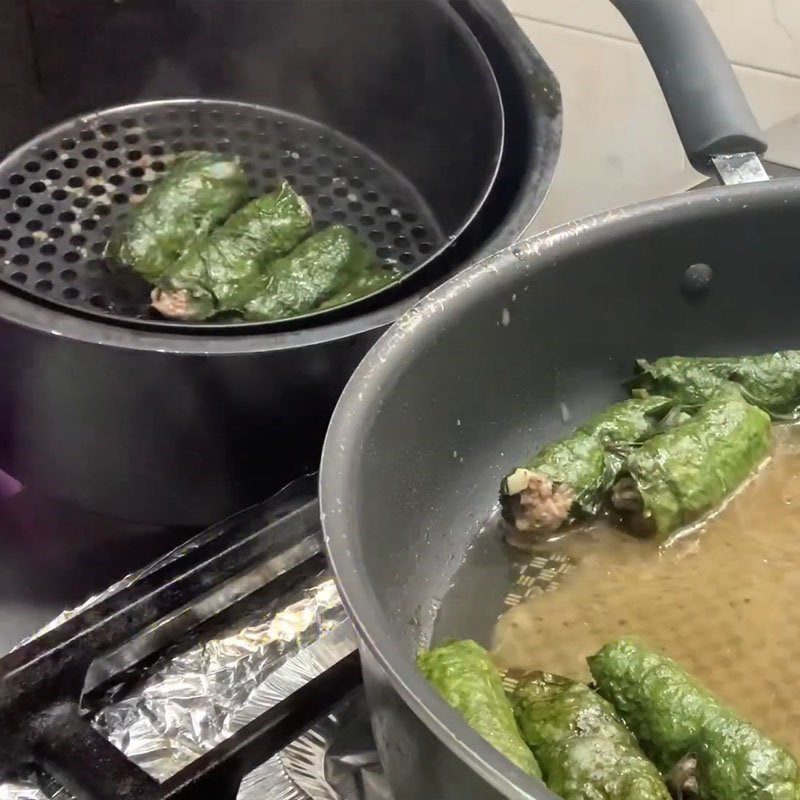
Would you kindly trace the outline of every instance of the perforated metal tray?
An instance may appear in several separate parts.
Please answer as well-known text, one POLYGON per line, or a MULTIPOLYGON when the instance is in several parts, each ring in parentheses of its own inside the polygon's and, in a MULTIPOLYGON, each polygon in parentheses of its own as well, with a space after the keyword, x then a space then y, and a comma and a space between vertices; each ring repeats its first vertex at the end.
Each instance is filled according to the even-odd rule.
POLYGON ((112 268, 101 256, 111 231, 147 193, 178 152, 198 149, 235 154, 241 158, 253 197, 270 190, 284 177, 310 204, 318 228, 333 223, 347 224, 375 252, 376 260, 409 273, 434 255, 447 241, 428 206, 412 185, 399 173, 369 149, 337 131, 307 119, 274 109, 231 101, 182 99, 148 102, 100 111, 62 123, 13 151, 0 165, 0 284, 39 302, 55 304, 71 311, 129 325, 181 327, 199 331, 207 327, 165 320, 149 308, 150 286, 131 270, 112 268))

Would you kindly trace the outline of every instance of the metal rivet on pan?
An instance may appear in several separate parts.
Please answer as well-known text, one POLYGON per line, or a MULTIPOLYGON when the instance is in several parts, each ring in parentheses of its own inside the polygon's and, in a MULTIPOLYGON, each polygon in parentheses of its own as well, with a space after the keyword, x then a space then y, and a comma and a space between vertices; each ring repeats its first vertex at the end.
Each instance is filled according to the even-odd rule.
POLYGON ((696 263, 688 267, 685 272, 681 284, 681 288, 684 293, 695 295, 707 291, 713 279, 713 270, 708 264, 702 263, 696 263))

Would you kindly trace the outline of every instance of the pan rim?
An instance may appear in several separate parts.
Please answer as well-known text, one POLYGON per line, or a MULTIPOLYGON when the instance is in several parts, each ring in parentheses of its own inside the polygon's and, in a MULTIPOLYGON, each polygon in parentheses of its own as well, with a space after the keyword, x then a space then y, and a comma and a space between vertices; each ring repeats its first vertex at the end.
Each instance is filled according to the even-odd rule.
POLYGON ((511 285, 521 271, 530 276, 541 270, 559 268, 558 260, 584 247, 589 236, 593 245, 625 238, 632 230, 646 226, 655 229, 696 218, 702 210, 713 210, 717 216, 753 204, 774 208, 800 196, 800 179, 792 177, 733 187, 714 187, 631 205, 568 222, 508 247, 468 267, 424 297, 387 330, 359 364, 341 395, 328 427, 321 460, 319 489, 325 547, 340 595, 362 643, 408 707, 449 750, 507 798, 549 800, 556 797, 539 781, 531 792, 531 780, 476 734, 453 709, 449 708, 417 670, 412 657, 391 632, 393 623, 382 609, 376 591, 364 580, 358 540, 350 535, 360 524, 354 508, 340 499, 352 496, 357 474, 358 454, 366 448, 370 416, 378 411, 383 387, 393 385, 416 353, 433 346, 444 322, 458 317, 478 298, 482 286, 511 285))

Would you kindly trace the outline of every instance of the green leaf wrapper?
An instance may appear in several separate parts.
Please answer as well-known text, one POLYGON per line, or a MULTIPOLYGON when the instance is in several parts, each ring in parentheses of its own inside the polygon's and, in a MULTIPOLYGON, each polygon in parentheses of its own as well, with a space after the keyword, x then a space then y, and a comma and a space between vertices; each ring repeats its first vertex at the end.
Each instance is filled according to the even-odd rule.
POLYGON ((800 351, 783 351, 771 354, 733 358, 696 358, 674 357, 662 358, 651 363, 645 360, 637 361, 637 374, 631 382, 634 387, 675 398, 677 402, 688 407, 701 405, 711 399, 725 381, 739 384, 746 399, 779 419, 797 419, 800 415, 800 351))
POLYGON ((535 758, 519 733, 510 702, 504 692, 500 675, 492 663, 486 650, 472 640, 466 640, 449 643, 420 654, 417 660, 419 669, 447 703, 459 712, 470 726, 500 752, 521 769, 531 776, 541 777, 541 772, 535 758))
POLYGON ((611 501, 621 510, 635 510, 647 527, 663 537, 693 521, 717 506, 750 475, 768 454, 772 439, 772 428, 768 414, 747 402, 735 387, 726 385, 688 421, 650 438, 629 454, 622 468, 621 479, 614 488, 611 501))
POLYGON ((798 800, 800 796, 800 768, 790 754, 720 703, 675 662, 628 640, 619 640, 606 645, 588 661, 600 694, 613 704, 637 738, 644 751, 666 775, 682 757, 691 753, 697 757, 697 781, 700 800, 798 800))
POLYGON ((399 280, 402 274, 400 270, 394 269, 389 270, 379 267, 371 267, 359 274, 345 286, 342 290, 320 305, 320 308, 330 308, 352 302, 370 295, 399 280))
POLYGON ((611 705, 584 684, 544 673, 531 673, 525 676, 511 695, 512 706, 523 738, 532 750, 542 770, 545 781, 551 790, 566 800, 670 800, 669 792, 657 769, 644 755, 635 739, 611 705))
POLYGON ((276 320, 309 312, 339 293, 371 265, 372 257, 349 229, 339 225, 333 225, 309 237, 287 256, 272 263, 266 274, 250 288, 251 299, 244 304, 244 317, 251 320, 276 320))
POLYGON ((176 156, 165 176, 153 186, 142 202, 131 211, 129 218, 114 231, 105 251, 107 257, 128 265, 152 283, 157 281, 172 264, 198 239, 204 239, 211 229, 223 221, 247 199, 247 180, 238 162, 220 155, 202 152, 186 152, 176 156))
POLYGON ((555 530, 571 518, 596 514, 621 465, 620 450, 638 442, 655 432, 661 420, 671 408, 673 400, 656 396, 624 400, 594 416, 567 437, 546 446, 528 463, 510 473, 502 480, 500 497, 503 516, 520 531, 555 530))
POLYGON ((240 310, 250 297, 252 285, 268 268, 271 262, 291 252, 310 232, 312 223, 311 212, 306 202, 296 194, 285 180, 276 191, 253 200, 238 210, 205 239, 197 242, 167 271, 159 282, 159 290, 153 294, 153 306, 166 316, 187 319, 203 319, 218 313, 240 310))

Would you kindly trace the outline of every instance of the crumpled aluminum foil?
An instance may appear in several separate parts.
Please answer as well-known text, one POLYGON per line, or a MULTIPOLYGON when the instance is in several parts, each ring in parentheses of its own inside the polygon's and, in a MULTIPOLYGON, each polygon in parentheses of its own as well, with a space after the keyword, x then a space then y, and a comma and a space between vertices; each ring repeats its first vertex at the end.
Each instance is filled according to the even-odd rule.
MULTIPOLYGON (((356 648, 356 637, 329 573, 325 571, 284 599, 279 608, 266 616, 263 611, 237 623, 237 629, 200 642, 157 667, 132 693, 102 709, 93 720, 98 729, 137 764, 160 781, 170 776, 356 648)), ((341 797, 325 780, 325 747, 319 747, 320 731, 314 729, 248 775, 240 787, 239 800, 318 800, 341 797)), ((0 800, 66 800, 68 793, 43 776, 33 775, 0 784, 0 800)), ((79 611, 131 583, 143 573, 130 576, 74 610, 66 612, 45 629, 52 628, 79 611)), ((175 556, 173 552, 159 561, 159 565, 175 556)), ((321 723, 330 725, 335 713, 321 723)), ((374 754, 364 761, 378 763, 374 754)))
POLYGON ((256 716, 353 649, 355 637, 331 578, 325 574, 298 597, 290 599, 285 607, 266 620, 254 620, 236 632, 200 643, 161 666, 135 694, 103 709, 95 719, 95 724, 111 742, 156 779, 162 781, 226 738, 256 716), (288 672, 292 677, 282 685, 283 692, 269 692, 270 702, 265 704, 263 690, 259 696, 260 701, 252 708, 250 698, 267 680, 274 683, 277 674, 288 672), (301 649, 304 643, 316 639, 315 646, 305 647, 328 656, 319 663, 301 649), (290 656, 301 656, 305 678, 298 683, 297 666, 292 667, 290 656), (327 643, 332 655, 319 646, 327 643))

